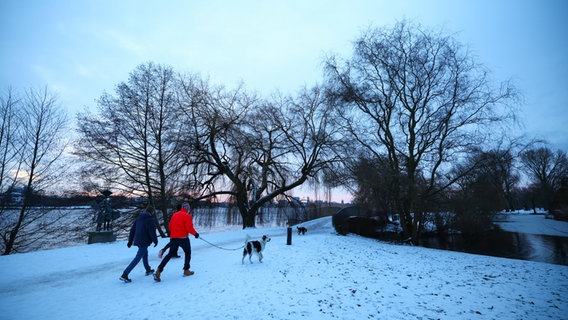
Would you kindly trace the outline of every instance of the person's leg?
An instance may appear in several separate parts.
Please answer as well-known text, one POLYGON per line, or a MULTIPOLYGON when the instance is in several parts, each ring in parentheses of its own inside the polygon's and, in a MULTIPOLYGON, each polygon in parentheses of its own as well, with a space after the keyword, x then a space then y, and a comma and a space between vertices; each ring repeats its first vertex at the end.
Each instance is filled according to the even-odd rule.
POLYGON ((171 257, 173 258, 177 258, 179 257, 178 253, 178 249, 179 247, 174 250, 172 250, 171 245, 171 239, 170 241, 160 252, 159 257, 161 258, 164 252, 168 249, 172 252, 171 257))
POLYGON ((172 257, 177 258, 179 258, 180 257, 177 249, 176 251, 172 253, 172 257))
POLYGON ((170 239, 170 244, 169 242, 170 248, 168 249, 170 249, 167 254, 163 259, 158 267, 158 270, 161 272, 172 257, 172 252, 175 252, 179 246, 179 239, 170 239))
POLYGON ((141 247, 140 250, 143 250, 142 254, 142 258, 143 264, 147 273, 151 271, 152 269, 149 264, 148 259, 148 247, 141 247))
POLYGON ((171 241, 167 241, 169 242, 159 251, 158 256, 161 260, 162 259, 164 252, 169 249, 171 245, 171 241))
POLYGON ((170 249, 159 265, 154 275, 154 280, 158 282, 162 281, 161 280, 161 274, 165 267, 167 263, 168 263, 172 256, 172 252, 178 248, 179 244, 178 239, 170 239, 170 249))
POLYGON ((147 250, 146 248, 142 247, 138 247, 138 250, 136 255, 129 265, 126 268, 123 273, 124 275, 128 275, 132 270, 139 262, 142 259, 144 252, 145 251, 147 255, 147 250), (145 249, 146 249, 146 250, 142 250, 145 249))
POLYGON ((190 266, 191 254, 191 249, 190 242, 188 238, 184 238, 182 242, 180 244, 184 252, 184 270, 189 270, 190 266))
POLYGON ((172 250, 172 257, 177 258, 179 258, 180 257, 178 251, 179 251, 179 247, 174 250, 172 250))

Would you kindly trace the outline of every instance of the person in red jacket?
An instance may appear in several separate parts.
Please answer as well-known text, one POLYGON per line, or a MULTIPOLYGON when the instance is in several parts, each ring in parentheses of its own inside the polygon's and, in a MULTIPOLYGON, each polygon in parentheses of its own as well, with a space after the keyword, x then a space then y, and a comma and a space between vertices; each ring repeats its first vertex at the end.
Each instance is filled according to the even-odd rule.
POLYGON ((191 247, 188 235, 191 234, 197 239, 199 235, 194 228, 192 217, 190 213, 190 203, 184 202, 181 209, 173 214, 170 220, 169 226, 170 234, 170 249, 167 255, 163 258, 154 275, 154 281, 161 282, 161 273, 163 272, 164 268, 178 248, 181 247, 184 252, 184 259, 183 276, 189 276, 194 274, 194 272, 190 270, 191 247))

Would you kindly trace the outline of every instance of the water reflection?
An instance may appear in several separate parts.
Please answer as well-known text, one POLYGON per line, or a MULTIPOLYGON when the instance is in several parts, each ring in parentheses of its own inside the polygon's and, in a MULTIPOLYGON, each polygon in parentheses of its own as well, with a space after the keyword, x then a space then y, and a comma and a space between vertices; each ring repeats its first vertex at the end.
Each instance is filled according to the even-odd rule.
POLYGON ((442 238, 440 237, 431 237, 422 239, 420 245, 425 247, 493 256, 533 261, 564 265, 568 265, 568 238, 564 237, 508 232, 497 229, 474 237, 466 237, 459 235, 453 235, 442 238))

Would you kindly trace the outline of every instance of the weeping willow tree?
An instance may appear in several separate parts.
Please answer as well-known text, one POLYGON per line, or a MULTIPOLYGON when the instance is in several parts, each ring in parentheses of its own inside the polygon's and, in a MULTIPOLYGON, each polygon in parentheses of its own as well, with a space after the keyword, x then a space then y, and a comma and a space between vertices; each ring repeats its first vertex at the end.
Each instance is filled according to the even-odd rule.
POLYGON ((188 158, 187 162, 196 165, 200 168, 195 176, 196 180, 193 184, 203 186, 201 198, 224 195, 233 200, 241 215, 244 228, 255 226, 255 219, 263 206, 280 197, 299 186, 338 159, 332 151, 335 143, 334 136, 334 128, 330 120, 332 110, 320 88, 305 89, 296 97, 274 97, 270 100, 248 95, 240 88, 234 91, 212 90, 203 108, 197 111, 199 115, 196 119, 194 131, 202 133, 197 141, 192 141, 191 146, 198 150, 197 156, 188 158))

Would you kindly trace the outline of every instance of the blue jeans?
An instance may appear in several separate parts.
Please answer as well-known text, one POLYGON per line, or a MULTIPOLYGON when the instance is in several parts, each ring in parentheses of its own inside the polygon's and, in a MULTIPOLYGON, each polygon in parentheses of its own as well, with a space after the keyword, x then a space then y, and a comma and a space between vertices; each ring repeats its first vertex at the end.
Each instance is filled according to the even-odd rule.
POLYGON ((164 268, 171 258, 173 254, 177 252, 179 247, 183 248, 184 254, 184 265, 183 269, 188 271, 190 267, 191 251, 191 247, 190 243, 189 238, 170 238, 170 249, 167 255, 164 257, 159 266, 158 269, 163 271, 164 268))
POLYGON ((128 275, 132 270, 139 262, 141 259, 147 272, 151 270, 151 268, 148 262, 148 247, 146 246, 139 246, 138 249, 136 256, 134 258, 124 271, 124 274, 128 275))

